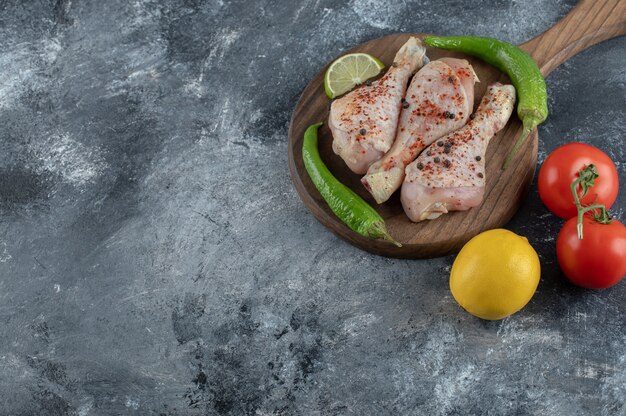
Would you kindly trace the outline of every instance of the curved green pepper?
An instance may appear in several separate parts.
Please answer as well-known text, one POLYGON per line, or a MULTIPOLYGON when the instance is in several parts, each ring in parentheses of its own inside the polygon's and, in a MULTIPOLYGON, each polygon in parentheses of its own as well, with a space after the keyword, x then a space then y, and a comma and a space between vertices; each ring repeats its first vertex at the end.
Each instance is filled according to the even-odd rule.
POLYGON ((336 216, 351 229, 361 235, 371 238, 382 238, 401 248, 401 244, 392 238, 386 229, 384 220, 375 209, 368 204, 352 190, 337 180, 324 164, 319 154, 317 131, 321 123, 317 123, 308 127, 304 134, 302 152, 305 168, 315 186, 336 216))

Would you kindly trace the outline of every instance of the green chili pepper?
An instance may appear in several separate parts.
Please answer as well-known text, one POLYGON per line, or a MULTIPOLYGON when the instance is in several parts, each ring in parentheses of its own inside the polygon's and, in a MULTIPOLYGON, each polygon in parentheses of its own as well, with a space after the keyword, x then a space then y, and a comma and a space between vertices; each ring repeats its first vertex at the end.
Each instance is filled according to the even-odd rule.
POLYGON ((478 57, 501 70, 508 75, 516 89, 519 98, 517 109, 517 113, 523 124, 523 131, 505 161, 503 167, 505 169, 533 130, 548 117, 547 94, 545 81, 536 63, 531 56, 516 46, 493 38, 470 36, 452 36, 448 37, 426 36, 424 41, 428 46, 457 51, 478 57))
POLYGON ((394 240, 388 233, 383 219, 374 208, 369 205, 353 191, 335 178, 322 161, 318 149, 318 143, 317 130, 322 123, 317 123, 308 127, 304 134, 302 153, 305 167, 313 183, 336 216, 350 228, 361 235, 371 238, 382 238, 401 248, 401 243, 394 240))

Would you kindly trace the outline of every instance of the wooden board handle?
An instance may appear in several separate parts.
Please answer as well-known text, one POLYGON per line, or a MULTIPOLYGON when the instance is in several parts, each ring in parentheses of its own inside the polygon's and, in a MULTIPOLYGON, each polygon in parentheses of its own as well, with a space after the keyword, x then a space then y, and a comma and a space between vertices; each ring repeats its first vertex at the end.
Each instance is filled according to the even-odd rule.
POLYGON ((521 48, 528 52, 537 62, 543 75, 547 75, 558 66, 576 54, 591 46, 608 39, 626 34, 626 0, 581 0, 574 9, 555 25, 540 35, 521 45, 521 48))

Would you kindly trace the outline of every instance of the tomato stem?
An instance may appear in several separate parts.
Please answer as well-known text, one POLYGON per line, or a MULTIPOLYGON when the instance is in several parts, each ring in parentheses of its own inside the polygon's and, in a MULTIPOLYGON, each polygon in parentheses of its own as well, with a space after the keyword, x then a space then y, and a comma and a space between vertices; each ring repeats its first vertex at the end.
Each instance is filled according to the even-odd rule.
POLYGON ((608 213, 605 206, 600 204, 595 204, 587 206, 582 206, 580 199, 585 196, 587 192, 594 184, 595 179, 599 177, 596 167, 592 163, 581 170, 577 179, 572 182, 571 186, 571 190, 574 201, 577 208, 578 215, 577 228, 578 239, 583 240, 583 217, 586 212, 590 211, 594 211, 594 219, 598 222, 604 224, 611 223, 612 219, 608 213), (580 197, 579 196, 577 190, 579 184, 582 190, 580 197), (600 213, 597 212, 598 209, 600 213))

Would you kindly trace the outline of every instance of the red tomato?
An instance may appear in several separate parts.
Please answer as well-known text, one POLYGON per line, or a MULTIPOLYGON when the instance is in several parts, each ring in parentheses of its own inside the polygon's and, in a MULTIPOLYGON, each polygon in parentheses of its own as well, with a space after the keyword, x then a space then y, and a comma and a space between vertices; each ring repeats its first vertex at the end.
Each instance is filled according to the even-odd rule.
POLYGON ((554 214, 564 219, 568 219, 577 216, 577 209, 574 202, 570 187, 572 183, 578 176, 578 171, 591 164, 595 164, 599 176, 581 201, 582 205, 595 204, 602 204, 608 209, 612 206, 617 196, 619 188, 619 181, 616 168, 610 157, 597 148, 588 144, 574 142, 562 146, 554 150, 545 160, 540 170, 538 178, 538 188, 540 197, 545 206, 554 214))
POLYGON ((566 277, 575 284, 586 288, 599 289, 611 287, 620 281, 626 274, 626 227, 618 221, 614 220, 608 224, 599 223, 589 215, 585 215, 583 219, 583 239, 579 241, 577 233, 577 217, 571 218, 565 223, 558 236, 556 245, 558 262, 566 277))

